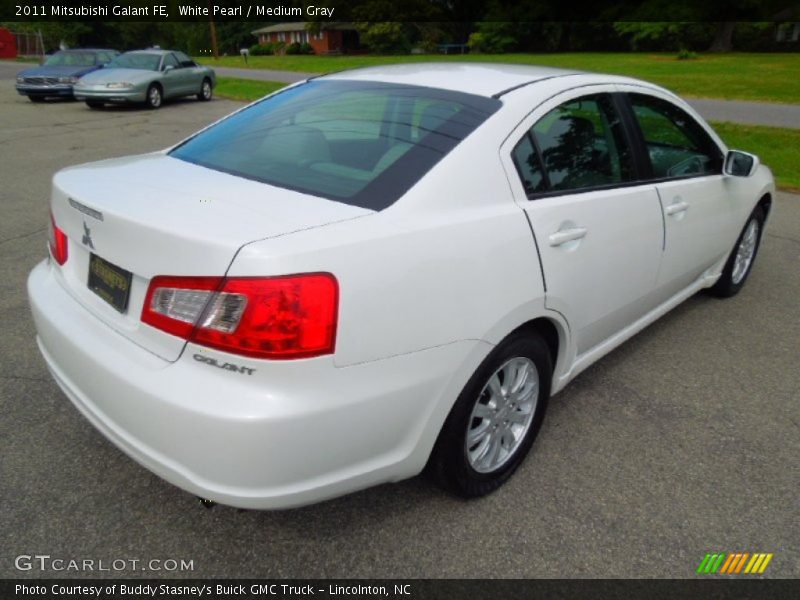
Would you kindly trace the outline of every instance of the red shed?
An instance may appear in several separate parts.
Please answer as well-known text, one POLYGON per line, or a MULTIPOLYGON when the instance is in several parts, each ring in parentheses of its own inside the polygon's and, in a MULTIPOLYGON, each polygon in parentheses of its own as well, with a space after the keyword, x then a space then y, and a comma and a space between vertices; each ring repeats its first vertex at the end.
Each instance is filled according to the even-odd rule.
POLYGON ((15 35, 10 31, 4 28, 0 28, 0 58, 5 59, 12 59, 17 58, 17 48, 15 35))

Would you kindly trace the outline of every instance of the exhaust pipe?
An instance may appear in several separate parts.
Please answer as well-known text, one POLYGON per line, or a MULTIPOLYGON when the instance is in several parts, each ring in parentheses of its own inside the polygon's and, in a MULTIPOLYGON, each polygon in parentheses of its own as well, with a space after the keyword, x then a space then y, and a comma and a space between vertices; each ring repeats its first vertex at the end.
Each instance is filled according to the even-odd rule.
POLYGON ((212 509, 216 506, 215 502, 204 498, 198 497, 198 499, 201 505, 208 510, 212 509))

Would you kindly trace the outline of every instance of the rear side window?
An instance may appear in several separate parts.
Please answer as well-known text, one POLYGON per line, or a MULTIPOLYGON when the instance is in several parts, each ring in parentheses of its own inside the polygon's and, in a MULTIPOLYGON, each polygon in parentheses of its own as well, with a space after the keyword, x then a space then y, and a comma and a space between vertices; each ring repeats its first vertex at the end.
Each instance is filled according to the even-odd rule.
POLYGON ((497 99, 430 88, 374 82, 334 81, 320 79, 286 90, 241 111, 195 136, 171 152, 173 157, 235 175, 379 211, 394 203, 427 172, 502 105, 497 99))
POLYGON ((714 142, 702 127, 682 109, 665 100, 641 94, 629 94, 631 105, 642 134, 652 166, 653 176, 657 179, 693 176, 718 173, 721 171, 722 155, 714 142))
POLYGON ((593 189, 634 180, 631 151, 626 139, 621 121, 609 94, 599 94, 579 98, 560 105, 540 119, 514 149, 513 158, 528 194, 546 191, 563 191, 593 189))
POLYGON ((513 150, 512 157, 527 194, 531 194, 546 191, 547 187, 541 166, 539 156, 532 142, 531 133, 525 135, 513 150))

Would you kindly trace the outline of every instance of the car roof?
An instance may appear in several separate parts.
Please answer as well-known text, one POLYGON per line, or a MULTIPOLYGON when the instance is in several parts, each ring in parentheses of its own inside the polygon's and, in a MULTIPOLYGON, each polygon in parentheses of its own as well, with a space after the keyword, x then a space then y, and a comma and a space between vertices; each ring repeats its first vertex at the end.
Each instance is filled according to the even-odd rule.
MULTIPOLYGON (((538 81, 559 78, 570 78, 582 75, 597 78, 598 74, 577 70, 564 69, 541 66, 498 63, 462 62, 426 62, 361 68, 333 73, 322 76, 326 79, 371 81, 402 84, 444 89, 490 97, 498 97, 513 90, 538 81)), ((634 82, 650 85, 630 78, 608 75, 599 75, 609 83, 620 82, 634 82)))
POLYGON ((163 55, 178 51, 173 50, 169 49, 155 48, 150 48, 146 49, 142 49, 125 52, 125 54, 144 54, 163 55))
POLYGON ((91 52, 116 52, 118 51, 113 49, 107 48, 67 48, 69 49, 55 51, 58 53, 68 53, 91 52))

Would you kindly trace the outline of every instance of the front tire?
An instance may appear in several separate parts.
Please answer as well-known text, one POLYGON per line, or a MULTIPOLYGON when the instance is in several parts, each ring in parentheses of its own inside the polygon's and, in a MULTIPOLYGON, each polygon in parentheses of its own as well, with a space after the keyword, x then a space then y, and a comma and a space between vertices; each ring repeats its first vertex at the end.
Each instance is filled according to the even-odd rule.
POLYGON ((196 96, 198 100, 203 101, 207 101, 211 100, 213 93, 213 89, 210 80, 206 78, 203 81, 201 85, 201 90, 196 96))
POLYGON ((44 96, 30 95, 28 97, 31 102, 36 103, 41 103, 45 101, 45 97, 44 96))
POLYGON ((441 431, 428 465, 428 472, 445 488, 462 497, 477 497, 493 492, 508 480, 527 455, 540 428, 549 398, 552 374, 552 362, 546 342, 537 334, 527 331, 520 331, 510 336, 492 351, 479 367, 460 394, 441 431))
POLYGON ((163 102, 163 96, 161 88, 157 84, 153 84, 147 89, 146 101, 147 107, 151 109, 156 109, 160 108, 163 102))
POLYGON ((86 101, 86 105, 91 109, 101 109, 105 106, 103 102, 93 101, 86 101))
POLYGON ((709 291, 712 295, 722 298, 734 296, 744 285, 751 270, 759 248, 765 220, 765 214, 762 207, 758 206, 752 212, 739 237, 726 263, 721 276, 715 284, 709 291))

